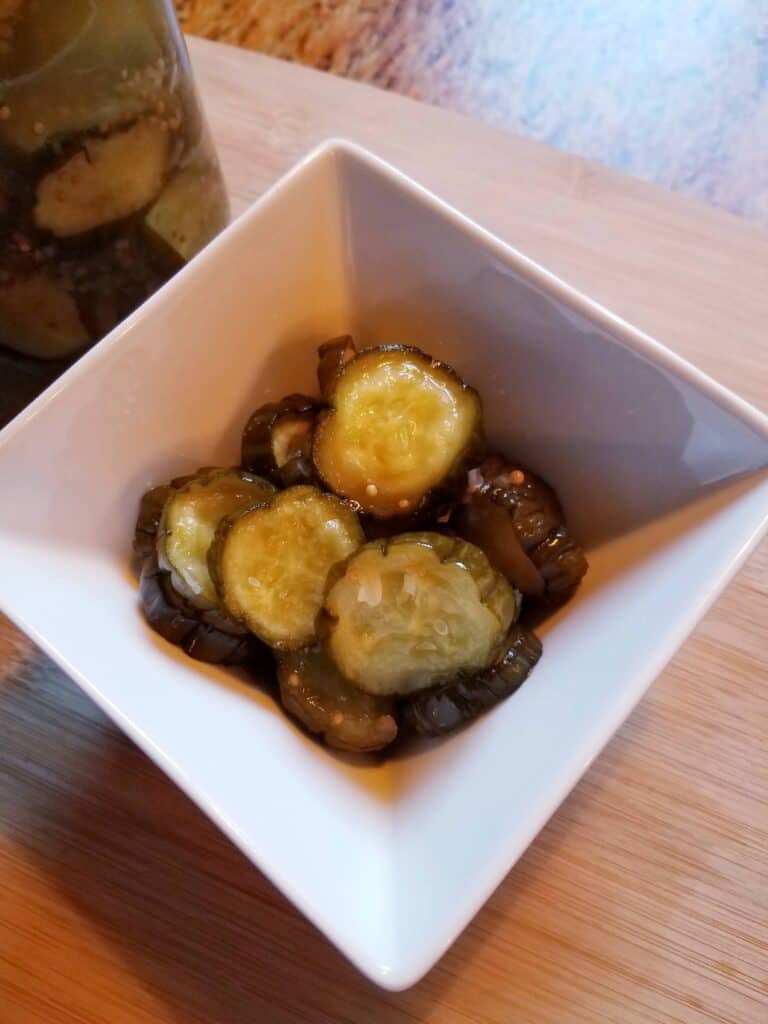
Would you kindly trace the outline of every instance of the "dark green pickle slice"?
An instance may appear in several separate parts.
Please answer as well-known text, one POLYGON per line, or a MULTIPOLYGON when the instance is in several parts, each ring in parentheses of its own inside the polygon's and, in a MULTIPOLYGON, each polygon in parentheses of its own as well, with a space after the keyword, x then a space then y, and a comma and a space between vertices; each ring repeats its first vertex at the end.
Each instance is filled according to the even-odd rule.
POLYGON ((311 456, 315 421, 319 406, 317 400, 302 394, 291 394, 274 403, 267 403, 256 410, 249 419, 243 432, 241 462, 248 470, 265 476, 284 487, 315 482, 316 476, 311 456))
POLYGON ((532 550, 530 557, 543 579, 545 596, 552 604, 562 604, 572 596, 588 569, 588 562, 582 549, 573 539, 566 528, 562 526, 552 530, 545 540, 532 550))
POLYGON ((562 509, 553 489, 538 476, 499 455, 493 455, 468 473, 466 494, 451 523, 457 532, 482 548, 492 562, 523 594, 542 599, 551 604, 560 604, 572 595, 588 568, 586 556, 567 530, 562 509))
POLYGON ((531 630, 517 622, 509 630, 502 655, 490 668, 474 675, 461 675, 441 685, 413 694, 402 703, 403 721, 418 734, 436 736, 449 733, 472 720, 512 694, 520 687, 540 658, 542 651, 541 642, 531 630))
POLYGON ((302 723, 309 732, 320 735, 329 746, 348 751, 369 752, 381 749, 395 740, 398 731, 393 699, 366 694, 346 681, 320 645, 299 651, 278 655, 278 677, 282 707, 302 723))
POLYGON ((332 393, 335 381, 341 370, 357 353, 353 340, 351 335, 344 335, 325 342, 318 349, 318 363, 317 374, 320 393, 324 400, 327 400, 332 393))
POLYGON ((140 578, 140 596, 143 613, 152 629, 167 640, 183 649, 191 658, 214 664, 241 665, 264 661, 264 649, 258 640, 243 627, 216 608, 205 610, 193 607, 175 590, 169 572, 160 568, 154 554, 145 559, 140 578))

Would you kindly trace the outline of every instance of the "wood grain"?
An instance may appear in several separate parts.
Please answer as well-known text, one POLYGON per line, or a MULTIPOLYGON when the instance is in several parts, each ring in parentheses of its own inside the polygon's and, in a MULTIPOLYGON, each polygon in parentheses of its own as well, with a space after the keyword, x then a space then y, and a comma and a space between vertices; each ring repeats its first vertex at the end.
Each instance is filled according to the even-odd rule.
MULTIPOLYGON (((765 738, 768 721, 768 546, 763 544, 467 931, 425 980, 405 994, 383 994, 358 975, 189 802, 28 640, 0 621, 0 1021, 4 1024, 359 1024, 602 1024, 764 1024, 768 1013, 768 755, 765 738)), ((214 44, 195 42, 190 48, 237 209, 257 195, 298 156, 330 133, 353 137, 393 160, 491 228, 763 406, 768 398, 767 283, 768 235, 759 229, 572 158, 410 101, 214 44)))

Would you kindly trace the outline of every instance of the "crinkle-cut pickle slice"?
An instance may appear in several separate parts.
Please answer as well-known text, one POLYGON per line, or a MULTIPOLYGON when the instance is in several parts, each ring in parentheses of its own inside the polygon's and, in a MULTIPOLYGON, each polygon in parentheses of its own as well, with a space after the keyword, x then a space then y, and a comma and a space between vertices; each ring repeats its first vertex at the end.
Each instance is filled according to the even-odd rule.
POLYGON ((332 395, 336 380, 342 369, 358 352, 350 335, 344 335, 331 339, 319 346, 317 374, 320 393, 323 398, 327 399, 332 395))
POLYGON ((25 355, 46 359, 65 358, 85 348, 91 337, 82 321, 76 301, 61 279, 40 271, 0 287, 0 342, 25 355))
POLYGON ((405 534, 386 540, 369 542, 333 574, 326 601, 325 640, 329 653, 348 681, 372 694, 407 694, 436 684, 464 672, 480 671, 492 662, 509 627, 519 612, 519 595, 491 565, 480 549, 458 538, 429 532, 405 534))
POLYGON ((171 484, 163 484, 151 488, 143 494, 140 500, 133 538, 133 561, 135 569, 140 573, 144 562, 151 556, 156 556, 157 550, 157 537, 163 510, 167 501, 175 489, 171 484))
POLYGON ((170 482, 152 487, 143 494, 140 500, 134 531, 133 546, 133 564, 138 576, 146 559, 157 554, 157 539, 163 512, 166 503, 173 493, 197 477, 201 477, 219 471, 218 467, 202 467, 194 473, 174 478, 170 482))
POLYGON ((566 527, 562 526, 551 531, 547 538, 532 550, 530 557, 543 578, 545 597, 553 604, 562 604, 572 596, 588 569, 588 563, 584 552, 571 536, 566 527))
POLYGON ((470 470, 468 477, 467 497, 480 496, 507 510, 521 546, 526 553, 543 541, 553 529, 564 524, 564 513, 554 490, 537 475, 499 454, 494 454, 485 459, 477 468, 470 470))
POLYGON ((321 416, 315 434, 313 453, 316 468, 330 490, 356 502, 364 512, 379 517, 412 515, 426 502, 431 491, 452 481, 476 447, 481 431, 481 405, 477 393, 467 386, 450 367, 413 348, 395 346, 367 349, 346 363, 337 375, 329 399, 333 408, 321 416))
POLYGON ((214 469, 200 472, 189 481, 171 492, 164 506, 158 533, 157 548, 160 567, 171 572, 173 585, 177 592, 195 607, 210 608, 219 605, 218 596, 209 572, 207 556, 217 528, 222 519, 269 498, 276 491, 273 485, 262 478, 238 469, 214 469))
POLYGON ((256 409, 249 419, 243 431, 241 462, 250 470, 264 475, 285 486, 302 483, 312 483, 314 479, 314 467, 312 463, 312 441, 318 405, 316 400, 302 394, 290 394, 276 402, 268 403, 256 409))
POLYGON ((317 645, 299 651, 280 654, 278 661, 278 677, 283 708, 302 723, 310 732, 321 735, 329 746, 348 751, 370 752, 381 749, 395 740, 398 729, 392 698, 369 695, 346 681, 322 647, 317 645))
POLYGON ((156 555, 152 554, 145 559, 141 570, 140 591, 142 610, 149 625, 160 635, 170 642, 180 647, 193 659, 216 664, 243 664, 261 660, 262 651, 267 651, 259 641, 243 627, 216 608, 204 610, 194 607, 175 590, 171 580, 171 574, 158 566, 156 555))
POLYGON ((497 454, 489 457, 479 466, 469 471, 465 496, 452 524, 460 535, 481 547, 495 566, 524 594, 541 598, 552 604, 562 603, 572 595, 588 568, 586 557, 567 529, 562 508, 554 491, 544 480, 497 454))
POLYGON ((416 693, 405 701, 403 707, 404 721, 419 734, 434 736, 446 734, 475 718, 516 691, 525 680, 541 656, 542 650, 541 642, 531 630, 519 623, 513 623, 506 637, 502 654, 490 667, 474 675, 462 674, 438 686, 416 693))
POLYGON ((345 559, 365 540, 356 514, 342 501, 311 486, 301 485, 280 492, 267 504, 247 511, 222 523, 210 556, 219 596, 228 612, 276 649, 296 650, 308 645, 315 639, 317 618, 322 605, 328 573, 335 564, 345 559))
POLYGON ((170 154, 170 133, 158 119, 143 119, 128 128, 103 138, 96 137, 85 139, 82 147, 63 164, 44 177, 38 185, 34 218, 36 226, 49 230, 59 237, 70 237, 123 218, 138 211, 155 199, 162 187, 170 154))

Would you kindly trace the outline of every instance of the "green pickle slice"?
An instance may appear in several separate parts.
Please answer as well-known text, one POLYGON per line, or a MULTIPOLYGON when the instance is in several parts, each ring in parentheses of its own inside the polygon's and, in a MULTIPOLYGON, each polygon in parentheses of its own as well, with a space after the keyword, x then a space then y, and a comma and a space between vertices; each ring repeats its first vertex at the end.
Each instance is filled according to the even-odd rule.
POLYGON ((5 109, 0 124, 0 142, 23 155, 38 152, 53 139, 93 130, 113 130, 163 101, 166 114, 174 106, 169 90, 170 74, 168 29, 158 21, 156 5, 144 0, 123 0, 119 3, 102 3, 97 0, 27 0, 6 23, 7 47, 0 54, 0 105, 5 109))
POLYGON ((241 461, 248 469, 266 476, 285 486, 314 482, 315 476, 312 460, 312 444, 318 405, 316 400, 303 394, 295 393, 284 397, 277 402, 268 403, 256 409, 249 419, 243 431, 241 461))
POLYGON ((76 301, 60 278, 43 270, 0 286, 0 342, 25 355, 38 358, 57 359, 73 355, 88 344, 90 336, 82 321, 76 301))
POLYGON ((181 260, 187 262, 218 234, 229 220, 229 201, 217 166, 210 158, 206 161, 198 158, 175 172, 147 213, 144 222, 151 237, 155 237, 174 251, 181 260))
POLYGON ((352 337, 348 334, 331 339, 318 347, 318 365, 317 370, 318 384, 321 396, 326 400, 331 398, 337 377, 343 368, 357 353, 352 337))
POLYGON ((158 532, 157 547, 160 568, 170 572, 174 588, 192 606, 204 609, 218 606, 219 600, 208 567, 208 553, 218 526, 223 519, 270 497, 275 489, 271 483, 257 476, 238 469, 209 469, 200 472, 184 485, 172 491, 164 506, 158 532))
POLYGON ((357 516, 344 501, 303 484, 288 488, 266 503, 223 521, 218 531, 209 558, 222 604, 234 618, 244 623, 266 643, 279 650, 298 650, 315 641, 317 620, 322 605, 329 571, 359 547, 364 538, 357 516))
POLYGON ((263 664, 266 650, 255 637, 217 608, 203 610, 190 604, 175 589, 169 572, 158 567, 156 555, 152 554, 143 563, 140 578, 140 593, 142 610, 149 625, 166 640, 180 647, 191 657, 207 663, 237 665, 250 663, 263 664))
POLYGON ((373 696, 363 692, 346 681, 322 647, 316 645, 299 651, 281 654, 278 658, 278 674, 281 702, 285 710, 303 724, 308 731, 321 735, 328 745, 343 750, 365 752, 379 750, 393 742, 397 735, 398 729, 392 698, 373 696))
MULTIPOLYGON (((331 491, 354 501, 362 512, 380 518, 395 516, 409 517, 428 505, 438 491, 454 489, 475 453, 482 432, 480 397, 448 366, 417 349, 398 345, 367 349, 340 365, 327 388, 330 410, 320 415, 314 437, 313 458, 320 477, 331 491)), ((337 358, 332 349, 326 356, 337 358)))
POLYGON ((370 694, 408 694, 437 684, 462 672, 474 672, 486 668, 493 660, 508 629, 519 613, 519 596, 502 575, 493 569, 481 550, 462 539, 424 531, 367 543, 334 574, 325 602, 325 642, 332 658, 348 681, 370 694))
POLYGON ((523 594, 541 599, 552 605, 561 604, 573 594, 588 569, 586 555, 567 530, 562 508, 552 488, 537 475, 497 454, 489 457, 479 466, 469 471, 464 499, 450 523, 459 534, 482 548, 492 562, 523 594))
POLYGON ((509 629, 501 656, 487 669, 474 675, 462 674, 440 685, 414 694, 403 703, 404 720, 413 730, 424 735, 436 736, 446 734, 467 723, 515 692, 525 680, 541 656, 542 650, 541 642, 532 631, 518 622, 509 629))
POLYGON ((70 237, 126 217, 139 211, 153 200, 162 187, 170 154, 170 133, 157 118, 148 118, 104 138, 88 138, 67 161, 44 177, 38 185, 34 217, 36 225, 62 238, 70 237))

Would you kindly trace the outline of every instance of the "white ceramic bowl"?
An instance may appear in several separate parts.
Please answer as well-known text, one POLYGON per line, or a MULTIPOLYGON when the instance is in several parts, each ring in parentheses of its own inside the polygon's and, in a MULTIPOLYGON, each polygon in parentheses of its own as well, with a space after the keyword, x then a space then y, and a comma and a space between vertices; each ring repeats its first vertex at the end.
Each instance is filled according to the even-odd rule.
POLYGON ((0 604, 212 818, 359 968, 384 987, 398 990, 415 982, 447 948, 525 849, 756 542, 768 517, 768 420, 653 341, 494 238, 385 164, 346 143, 330 142, 300 164, 194 261, 0 434, 0 604), (240 429, 251 407, 289 391, 313 389, 315 344, 348 330, 362 343, 412 342, 453 364, 483 394, 490 437, 555 484, 575 532, 590 548, 591 571, 578 597, 545 626, 542 662, 518 693, 458 736, 417 747, 383 765, 336 756, 310 741, 260 692, 232 673, 189 661, 145 628, 127 563, 136 504, 145 486, 204 464, 236 461, 240 429))

